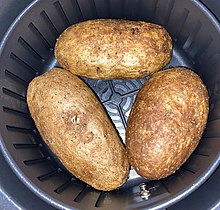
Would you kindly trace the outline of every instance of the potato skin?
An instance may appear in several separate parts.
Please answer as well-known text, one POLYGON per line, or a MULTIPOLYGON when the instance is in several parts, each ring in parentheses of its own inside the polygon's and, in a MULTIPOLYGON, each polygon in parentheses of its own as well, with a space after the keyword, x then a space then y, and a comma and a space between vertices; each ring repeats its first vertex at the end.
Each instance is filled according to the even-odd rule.
POLYGON ((149 179, 156 180, 166 177, 175 172, 189 157, 198 144, 204 130, 206 124, 209 109, 208 104, 208 94, 205 86, 199 76, 192 71, 185 68, 174 68, 155 73, 143 86, 137 96, 133 106, 128 120, 126 134, 126 143, 129 161, 139 175, 149 179))
POLYGON ((67 28, 60 36, 55 47, 55 56, 61 66, 77 75, 95 79, 131 79, 142 78, 151 74, 163 68, 170 60, 172 52, 172 41, 167 31, 161 26, 154 24, 141 21, 118 20, 114 19, 97 19, 78 23, 67 28))
POLYGON ((99 190, 104 190, 109 191, 119 187, 127 180, 129 171, 129 164, 125 149, 101 104, 93 93, 83 81, 68 71, 55 68, 32 80, 28 87, 27 96, 27 100, 31 115, 35 122, 37 128, 45 141, 54 153, 71 173, 81 180, 89 184, 99 190))

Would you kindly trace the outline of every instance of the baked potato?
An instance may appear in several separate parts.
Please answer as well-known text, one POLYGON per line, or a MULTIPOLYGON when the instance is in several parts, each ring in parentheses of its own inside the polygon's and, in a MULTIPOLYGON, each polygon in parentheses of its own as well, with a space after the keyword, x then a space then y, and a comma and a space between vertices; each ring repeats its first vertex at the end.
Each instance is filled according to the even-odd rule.
POLYGON ((129 161, 138 174, 148 179, 157 180, 168 176, 175 172, 189 157, 198 144, 205 127, 209 110, 207 89, 198 75, 192 71, 182 67, 160 71, 156 73, 148 80, 144 84, 138 94, 132 107, 127 124, 126 137, 126 143, 129 161))
POLYGON ((118 20, 114 19, 97 19, 81 22, 73 25, 66 29, 60 36, 55 46, 55 57, 61 66, 66 69, 77 75, 95 79, 133 79, 142 78, 151 74, 163 68, 170 60, 172 52, 172 41, 167 31, 161 26, 154 24, 141 21, 118 20))
POLYGON ((129 171, 129 164, 125 148, 108 117, 103 107, 89 87, 79 78, 68 71, 57 68, 55 68, 35 78, 34 78, 28 86, 27 97, 28 106, 32 117, 42 137, 49 147, 62 163, 74 176, 87 183, 96 189, 108 191, 118 188, 127 180, 129 171))

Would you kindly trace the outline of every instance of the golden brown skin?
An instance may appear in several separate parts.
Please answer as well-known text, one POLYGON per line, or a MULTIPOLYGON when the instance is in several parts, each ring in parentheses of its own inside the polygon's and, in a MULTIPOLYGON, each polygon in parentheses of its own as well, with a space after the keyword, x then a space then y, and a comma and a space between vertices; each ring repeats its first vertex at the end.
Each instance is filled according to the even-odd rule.
POLYGON ((55 56, 61 66, 77 75, 95 79, 129 79, 142 78, 155 72, 167 65, 170 60, 172 52, 172 41, 167 31, 161 26, 154 24, 141 21, 118 20, 110 19, 99 19, 95 20, 91 20, 79 23, 71 26, 62 33, 57 42, 55 48, 55 56))
POLYGON ((68 71, 55 68, 46 73, 33 79, 28 88, 27 99, 31 115, 35 122, 37 128, 45 141, 67 169, 76 177, 97 189, 109 191, 118 188, 127 180, 129 171, 129 165, 125 149, 101 104, 93 93, 83 81, 68 71))
POLYGON ((174 68, 155 73, 143 86, 137 96, 128 119, 126 135, 126 144, 128 153, 129 161, 139 175, 149 179, 160 179, 168 176, 176 171, 189 157, 198 144, 205 127, 209 110, 208 105, 208 96, 207 89, 198 75, 191 71, 184 68, 174 68))

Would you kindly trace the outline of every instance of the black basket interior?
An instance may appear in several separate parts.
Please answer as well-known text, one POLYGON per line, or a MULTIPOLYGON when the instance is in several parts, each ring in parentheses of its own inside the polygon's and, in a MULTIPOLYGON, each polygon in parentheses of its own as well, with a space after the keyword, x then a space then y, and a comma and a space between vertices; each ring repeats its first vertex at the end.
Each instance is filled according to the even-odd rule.
MULTIPOLYGON (((36 194, 56 207, 60 208, 101 209, 133 209, 155 207, 164 207, 176 202, 194 190, 208 178, 217 166, 220 160, 220 100, 220 28, 217 22, 204 6, 194 0, 189 1, 175 0, 91 0, 39 0, 30 5, 16 20, 9 30, 2 44, 0 62, 0 92, 1 96, 0 109, 1 148, 6 158, 16 173, 36 194), (119 189, 109 192, 98 191, 73 177, 59 162, 50 151, 41 138, 29 113, 26 101, 26 92, 28 84, 34 77, 59 64, 55 60, 53 50, 56 40, 66 27, 84 20, 97 18, 120 18, 134 20, 142 20, 160 24, 168 30, 173 40, 174 48, 172 60, 166 68, 174 66, 186 66, 196 71, 202 78, 208 87, 210 99, 210 110, 208 124, 200 143, 187 162, 174 174, 165 179, 158 181, 150 181, 137 176, 132 169, 129 181, 119 189), (148 200, 143 200, 140 196, 139 183, 146 182, 151 194, 148 200)), ((93 80, 84 78, 85 82, 93 89, 104 106, 124 141, 126 124, 131 106, 139 89, 147 78, 138 80, 93 80)))

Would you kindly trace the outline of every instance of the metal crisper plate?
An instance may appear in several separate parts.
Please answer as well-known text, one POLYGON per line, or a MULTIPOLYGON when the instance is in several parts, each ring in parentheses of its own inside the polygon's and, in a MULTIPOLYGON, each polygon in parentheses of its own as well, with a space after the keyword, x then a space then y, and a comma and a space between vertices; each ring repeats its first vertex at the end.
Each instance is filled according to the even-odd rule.
MULTIPOLYGON (((1 121, 0 126, 2 138, 0 142, 2 151, 8 162, 18 176, 30 189, 47 202, 59 208, 68 208, 72 207, 88 209, 121 209, 126 208, 135 209, 145 207, 164 207, 180 200, 202 184, 214 171, 220 160, 219 156, 220 144, 219 122, 220 111, 219 100, 220 64, 219 60, 220 38, 219 25, 207 9, 196 1, 167 0, 161 1, 149 0, 130 1, 72 0, 46 0, 42 1, 35 1, 19 16, 6 35, 1 46, 0 59, 1 96, 0 111, 1 121), (197 71, 209 88, 210 98, 210 108, 209 123, 202 139, 198 147, 185 165, 173 175, 159 181, 149 181, 141 178, 131 169, 130 180, 119 189, 108 193, 95 190, 72 176, 59 162, 42 140, 29 113, 26 101, 26 92, 28 84, 34 77, 58 65, 53 54, 53 47, 60 33, 71 24, 88 19, 98 18, 122 18, 151 21, 163 25, 170 33, 174 41, 173 58, 167 67, 176 66, 186 66, 197 71), (145 181, 152 193, 148 201, 140 198, 138 184, 145 181)), ((145 80, 125 80, 97 81, 83 78, 86 82, 95 92, 105 107, 123 140, 124 140, 126 123, 129 112, 136 95, 145 80)))

